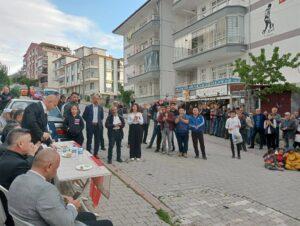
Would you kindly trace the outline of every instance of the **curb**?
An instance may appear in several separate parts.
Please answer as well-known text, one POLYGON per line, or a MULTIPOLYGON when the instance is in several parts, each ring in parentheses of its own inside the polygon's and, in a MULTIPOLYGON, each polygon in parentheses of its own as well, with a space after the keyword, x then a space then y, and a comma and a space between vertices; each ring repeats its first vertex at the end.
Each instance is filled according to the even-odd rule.
POLYGON ((125 184, 130 188, 137 194, 140 196, 154 208, 158 211, 159 210, 163 210, 167 212, 171 217, 174 217, 175 215, 174 211, 172 210, 164 204, 157 198, 149 192, 147 191, 140 185, 134 180, 130 177, 125 174, 121 169, 112 164, 108 164, 104 163, 105 167, 107 168, 125 184))

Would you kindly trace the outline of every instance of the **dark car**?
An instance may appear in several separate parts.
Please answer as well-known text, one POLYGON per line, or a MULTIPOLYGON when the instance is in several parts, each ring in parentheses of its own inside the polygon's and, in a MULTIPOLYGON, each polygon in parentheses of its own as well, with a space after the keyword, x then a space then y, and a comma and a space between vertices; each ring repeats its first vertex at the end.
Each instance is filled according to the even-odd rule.
MULTIPOLYGON (((52 139, 56 141, 62 140, 66 140, 66 131, 63 125, 63 118, 61 113, 57 106, 56 107, 48 113, 48 123, 51 134, 52 139)), ((39 102, 38 100, 18 99, 12 99, 5 108, 14 110, 21 109, 23 110, 32 103, 39 102)))

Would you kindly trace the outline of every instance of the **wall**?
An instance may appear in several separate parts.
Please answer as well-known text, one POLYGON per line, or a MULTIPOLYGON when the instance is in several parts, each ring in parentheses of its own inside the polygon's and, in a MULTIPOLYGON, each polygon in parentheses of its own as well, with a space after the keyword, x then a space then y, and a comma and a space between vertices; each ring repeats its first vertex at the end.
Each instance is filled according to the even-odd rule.
POLYGON ((174 24, 174 17, 172 13, 172 0, 161 0, 160 3, 160 60, 160 97, 165 97, 167 93, 170 96, 174 95, 175 89, 174 91, 175 83, 175 72, 173 68, 173 54, 174 44, 173 40, 174 24))

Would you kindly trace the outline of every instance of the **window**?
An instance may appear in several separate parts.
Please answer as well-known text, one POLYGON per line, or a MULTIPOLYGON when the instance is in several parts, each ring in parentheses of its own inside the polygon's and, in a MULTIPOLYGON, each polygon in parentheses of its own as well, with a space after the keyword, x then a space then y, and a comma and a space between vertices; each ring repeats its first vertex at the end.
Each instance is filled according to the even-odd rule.
POLYGON ((74 79, 74 75, 71 76, 71 80, 73 83, 74 79))
POLYGON ((90 90, 94 90, 94 83, 90 83, 90 90))
POLYGON ((90 60, 90 64, 93 65, 94 65, 94 60, 90 60))

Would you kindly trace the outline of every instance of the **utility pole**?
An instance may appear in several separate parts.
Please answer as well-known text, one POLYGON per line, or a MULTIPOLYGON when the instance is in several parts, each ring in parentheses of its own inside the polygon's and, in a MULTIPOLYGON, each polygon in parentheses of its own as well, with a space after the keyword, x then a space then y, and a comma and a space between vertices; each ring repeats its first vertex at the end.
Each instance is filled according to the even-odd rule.
POLYGON ((85 67, 86 61, 84 53, 83 52, 82 63, 82 91, 84 102, 85 100, 85 67))

